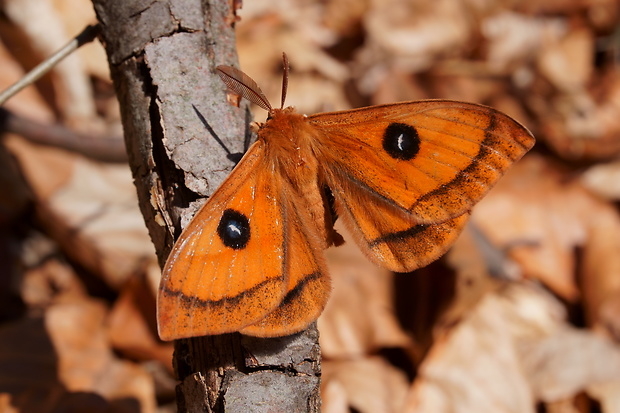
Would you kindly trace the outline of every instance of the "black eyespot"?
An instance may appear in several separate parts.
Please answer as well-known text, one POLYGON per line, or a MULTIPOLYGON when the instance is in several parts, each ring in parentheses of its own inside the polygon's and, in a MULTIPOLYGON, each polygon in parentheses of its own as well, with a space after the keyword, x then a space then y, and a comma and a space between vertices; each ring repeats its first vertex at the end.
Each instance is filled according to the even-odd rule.
POLYGON ((248 218, 243 214, 232 209, 226 209, 224 212, 218 225, 217 232, 224 245, 230 248, 237 249, 244 249, 250 238, 250 228, 248 218))
POLYGON ((420 144, 418 133, 414 127, 400 123, 392 123, 386 128, 383 139, 383 148, 392 158, 402 160, 411 160, 416 156, 419 150, 420 144))

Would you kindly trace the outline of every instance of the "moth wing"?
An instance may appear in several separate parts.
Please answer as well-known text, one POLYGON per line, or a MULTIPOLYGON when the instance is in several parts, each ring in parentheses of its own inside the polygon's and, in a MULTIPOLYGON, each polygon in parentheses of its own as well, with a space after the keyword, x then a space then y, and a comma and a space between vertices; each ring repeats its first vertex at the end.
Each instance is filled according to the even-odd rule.
POLYGON ((282 208, 278 200, 281 190, 280 181, 268 173, 270 169, 260 168, 265 157, 261 143, 255 143, 229 176, 202 207, 176 242, 163 270, 157 302, 157 318, 160 337, 165 340, 212 334, 219 334, 237 331, 263 318, 281 303, 287 286, 286 272, 284 267, 285 245, 283 241, 285 232, 282 208))
POLYGON ((445 253, 454 242, 464 227, 469 216, 468 212, 440 223, 430 224, 420 223, 414 215, 355 187, 354 182, 343 182, 338 190, 333 190, 336 209, 339 217, 354 237, 357 243, 368 258, 376 264, 396 272, 407 272, 427 265, 445 253))
POLYGON ((317 128, 318 154, 325 181, 334 194, 336 210, 356 239, 361 248, 371 260, 394 271, 405 272, 426 265, 443 254, 454 242, 466 223, 470 210, 488 191, 511 164, 521 158, 534 144, 534 138, 525 128, 509 117, 491 108, 475 104, 437 100, 400 103, 335 113, 320 114, 309 117, 309 122, 317 128))
POLYGON ((527 129, 508 116, 486 106, 445 100, 430 100, 392 104, 334 113, 317 114, 308 118, 309 123, 318 129, 318 151, 328 185, 342 198, 352 196, 337 190, 342 182, 353 182, 356 187, 387 203, 411 213, 420 224, 440 223, 464 214, 483 197, 510 165, 522 157, 534 144, 534 138, 527 129))

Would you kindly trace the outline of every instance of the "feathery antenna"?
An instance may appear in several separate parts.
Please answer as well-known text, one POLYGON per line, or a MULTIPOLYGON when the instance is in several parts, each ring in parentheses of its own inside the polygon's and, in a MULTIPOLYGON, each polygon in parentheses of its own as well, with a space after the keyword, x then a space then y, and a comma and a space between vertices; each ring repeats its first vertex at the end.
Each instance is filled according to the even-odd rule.
POLYGON ((271 105, 258 85, 253 79, 240 70, 230 66, 217 66, 216 68, 222 80, 231 91, 245 98, 271 113, 273 109, 271 105))

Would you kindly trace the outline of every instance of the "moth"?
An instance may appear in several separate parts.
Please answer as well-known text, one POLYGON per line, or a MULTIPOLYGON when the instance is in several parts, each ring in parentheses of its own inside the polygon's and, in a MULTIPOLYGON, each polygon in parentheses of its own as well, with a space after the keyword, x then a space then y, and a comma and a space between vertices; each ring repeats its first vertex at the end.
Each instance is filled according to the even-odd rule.
POLYGON ((273 108, 255 81, 238 69, 228 66, 216 67, 219 75, 230 90, 268 111, 268 119, 258 127, 257 139, 231 173, 194 217, 175 244, 164 268, 158 295, 157 316, 159 335, 164 340, 237 332, 253 336, 270 337, 289 335, 301 331, 318 318, 328 299, 331 286, 322 250, 342 242, 333 227, 336 218, 341 219, 369 260, 394 272, 407 272, 426 265, 441 256, 454 242, 467 221, 471 209, 489 190, 509 167, 523 156, 534 144, 534 138, 526 128, 505 114, 486 106, 447 100, 428 100, 404 102, 308 116, 297 113, 292 107, 284 108, 288 79, 288 63, 285 57, 281 108, 273 108))

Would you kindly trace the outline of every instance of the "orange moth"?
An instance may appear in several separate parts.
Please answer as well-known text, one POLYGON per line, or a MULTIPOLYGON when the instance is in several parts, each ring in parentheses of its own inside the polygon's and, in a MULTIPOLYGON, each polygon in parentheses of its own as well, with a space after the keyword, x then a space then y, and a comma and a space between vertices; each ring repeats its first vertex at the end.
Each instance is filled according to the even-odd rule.
POLYGON ((318 318, 330 294, 330 280, 322 250, 342 241, 332 228, 336 218, 341 219, 361 249, 372 262, 396 272, 407 272, 428 264, 446 252, 464 227, 471 209, 489 190, 506 170, 533 146, 534 139, 527 129, 506 115, 486 106, 447 100, 412 101, 306 116, 284 107, 288 68, 286 57, 281 109, 273 108, 255 82, 240 70, 222 65, 216 69, 230 90, 268 111, 268 119, 258 128, 258 138, 231 173, 195 216, 176 243, 164 268, 158 298, 158 330, 163 340, 233 332, 264 337, 283 336, 301 331, 318 318))

